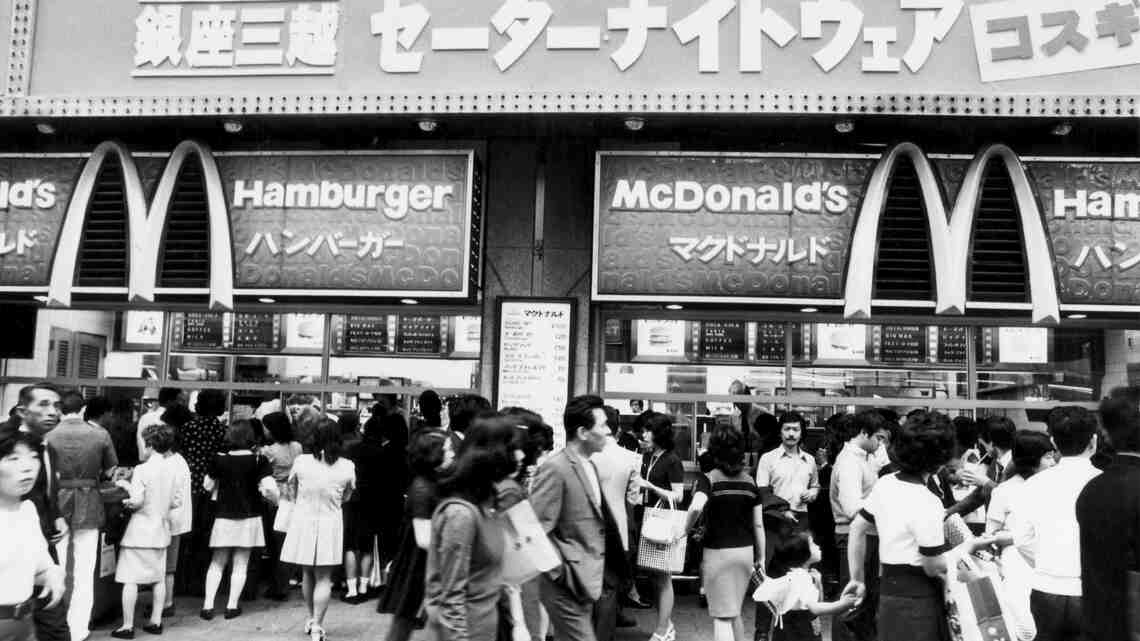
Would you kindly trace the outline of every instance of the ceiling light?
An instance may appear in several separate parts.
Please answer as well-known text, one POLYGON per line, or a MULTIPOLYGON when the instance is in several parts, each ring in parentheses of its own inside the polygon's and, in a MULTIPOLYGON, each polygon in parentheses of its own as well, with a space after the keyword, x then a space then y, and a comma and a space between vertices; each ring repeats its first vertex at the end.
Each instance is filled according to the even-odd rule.
POLYGON ((238 134, 243 130, 244 126, 241 120, 230 119, 223 122, 223 127, 226 132, 232 134, 238 134))
POLYGON ((53 135, 56 133, 56 129, 54 125, 48 122, 39 122, 34 125, 36 129, 40 134, 47 135, 53 135))
POLYGON ((420 130, 425 133, 432 133, 437 129, 439 125, 438 121, 431 119, 422 119, 417 122, 417 124, 420 130))
POLYGON ((670 310, 674 310, 674 311, 683 309, 683 305, 677 304, 670 304, 665 306, 665 309, 670 310))
POLYGON ((262 298, 258 298, 258 302, 266 304, 272 304, 276 302, 277 301, 273 298, 269 297, 260 297, 262 298))
POLYGON ((639 117, 629 117, 624 120, 624 125, 626 129, 632 132, 637 132, 642 130, 646 123, 646 119, 639 117))
POLYGON ((1087 314, 1079 313, 1073 313, 1075 314, 1070 314, 1066 317, 1073 320, 1079 320, 1088 318, 1087 314))
POLYGON ((1063 137, 1069 135, 1072 131, 1073 127, 1070 121, 1061 121, 1052 128, 1051 132, 1054 136, 1063 137))
POLYGON ((852 120, 845 119, 836 121, 834 127, 837 132, 843 134, 851 133, 855 128, 855 124, 852 120))
POLYGON ((48 296, 44 295, 37 295, 33 297, 33 299, 41 303, 47 303, 49 299, 48 296))
POLYGON ((816 313, 819 311, 818 308, 812 307, 806 307, 799 310, 803 313, 816 313))
POLYGON ((401 303, 407 305, 415 305, 420 304, 418 300, 410 298, 399 299, 401 303))

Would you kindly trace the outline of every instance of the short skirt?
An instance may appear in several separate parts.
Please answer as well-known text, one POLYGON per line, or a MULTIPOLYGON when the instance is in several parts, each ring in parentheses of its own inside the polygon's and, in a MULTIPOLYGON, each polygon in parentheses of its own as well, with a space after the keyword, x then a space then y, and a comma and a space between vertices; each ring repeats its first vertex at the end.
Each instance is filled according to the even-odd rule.
POLYGON ((734 618, 740 615, 744 598, 747 592, 754 562, 753 548, 749 546, 733 548, 705 548, 703 552, 702 567, 702 577, 708 603, 709 615, 714 618, 734 618))
POLYGON ((154 584, 164 580, 165 574, 167 548, 143 548, 121 547, 119 553, 115 575, 116 582, 124 584, 154 584))
POLYGON ((249 517, 242 519, 233 519, 217 518, 214 523, 210 538, 209 547, 214 548, 247 548, 264 547, 265 543, 261 517, 249 517))

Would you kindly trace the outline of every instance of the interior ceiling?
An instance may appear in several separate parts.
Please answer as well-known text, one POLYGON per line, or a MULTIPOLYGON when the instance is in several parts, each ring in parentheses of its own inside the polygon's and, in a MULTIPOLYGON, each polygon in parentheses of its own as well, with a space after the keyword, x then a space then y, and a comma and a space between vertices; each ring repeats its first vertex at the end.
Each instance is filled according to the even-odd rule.
POLYGON ((88 151, 104 139, 119 139, 135 150, 163 151, 188 138, 200 139, 218 150, 293 148, 298 149, 358 149, 453 144, 490 139, 570 139, 604 148, 657 148, 712 151, 791 151, 876 153, 888 145, 906 140, 918 143, 928 152, 971 154, 984 145, 1001 141, 1023 155, 1131 156, 1140 154, 1140 120, 1123 118, 1069 119, 1071 134, 1061 137, 1051 132, 1060 119, 923 116, 865 116, 849 118, 855 130, 845 134, 837 133, 835 123, 848 118, 821 115, 801 116, 746 115, 644 115, 644 128, 636 133, 626 130, 623 115, 449 115, 441 116, 279 116, 241 119, 242 131, 234 135, 223 131, 223 117, 147 117, 43 119, 16 118, 0 120, 0 152, 88 151), (423 133, 416 123, 423 118, 434 118, 439 125, 433 133, 423 133), (35 124, 50 121, 56 132, 49 136, 38 132, 35 124))

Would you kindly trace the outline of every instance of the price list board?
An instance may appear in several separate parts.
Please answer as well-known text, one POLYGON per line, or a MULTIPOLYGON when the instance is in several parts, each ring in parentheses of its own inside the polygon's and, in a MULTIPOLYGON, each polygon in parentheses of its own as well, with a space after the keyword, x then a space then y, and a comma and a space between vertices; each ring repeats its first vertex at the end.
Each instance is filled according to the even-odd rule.
POLYGON ((571 388, 573 338, 575 318, 575 301, 543 299, 500 299, 496 385, 496 406, 500 408, 514 406, 525 407, 540 414, 555 430, 555 448, 565 446, 566 436, 561 419, 571 388))
POLYGON ((925 327, 917 325, 875 325, 872 331, 872 360, 879 362, 904 363, 925 363, 927 359, 928 342, 925 327))
POLYGON ((935 362, 939 363, 965 365, 967 359, 968 339, 968 331, 967 327, 941 326, 939 327, 931 327, 929 331, 932 344, 931 353, 934 357, 935 362))
POLYGON ((332 333, 333 349, 335 353, 349 355, 367 355, 388 353, 394 351, 393 339, 395 334, 392 330, 395 318, 390 316, 358 315, 349 314, 334 316, 332 333))
POLYGON ((783 363, 786 358, 786 331, 787 327, 786 323, 766 322, 761 322, 757 324, 756 349, 756 359, 762 362, 783 363))
POLYGON ((232 348, 237 350, 277 352, 282 348, 282 315, 270 313, 238 313, 233 315, 232 326, 232 348))
POLYGON ((174 350, 190 350, 219 351, 229 347, 230 314, 205 312, 187 312, 174 314, 173 323, 173 335, 174 350))
POLYGON ((751 353, 748 332, 748 323, 744 321, 702 321, 694 324, 694 343, 697 347, 698 356, 701 360, 741 362, 750 360, 751 353))
POLYGON ((414 315, 399 314, 398 318, 396 340, 396 351, 405 354, 421 354, 438 355, 443 352, 447 336, 447 329, 440 316, 414 315))

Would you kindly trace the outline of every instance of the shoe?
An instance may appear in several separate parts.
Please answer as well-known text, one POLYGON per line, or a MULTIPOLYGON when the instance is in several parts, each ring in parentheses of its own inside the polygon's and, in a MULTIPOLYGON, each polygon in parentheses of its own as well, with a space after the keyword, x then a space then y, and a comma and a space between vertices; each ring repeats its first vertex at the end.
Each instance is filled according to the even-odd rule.
POLYGON ((310 632, 310 637, 311 641, 325 641, 326 637, 326 633, 322 626, 314 624, 310 632))
POLYGON ((359 603, 359 596, 355 594, 350 595, 346 593, 346 594, 340 596, 339 600, 347 604, 354 605, 359 603))
POLYGON ((701 593, 698 597, 698 604, 701 609, 708 609, 708 602, 707 595, 701 593))
POLYGON ((212 609, 202 609, 199 614, 200 618, 204 620, 209 621, 213 620, 215 616, 215 610, 211 608, 212 609))
POLYGON ((304 634, 310 634, 315 623, 314 619, 306 619, 303 629, 304 634))
POLYGON ((111 637, 118 639, 135 639, 135 633, 133 628, 127 628, 125 629, 118 629, 111 632, 111 637))
POLYGON ((667 637, 666 636, 655 633, 651 636, 649 641, 668 641, 667 637))
POLYGON ((676 641, 676 629, 672 621, 670 619, 669 623, 668 628, 665 634, 665 641, 676 641))
POLYGON ((163 628, 162 624, 147 624, 142 627, 143 631, 153 635, 161 635, 163 632, 163 628))
POLYGON ((239 617, 242 613, 242 609, 239 607, 235 608, 226 608, 224 612, 224 619, 228 620, 239 617))
POLYGON ((163 618, 167 618, 175 615, 175 607, 173 604, 163 609, 161 614, 163 618))
POLYGON ((636 619, 627 615, 623 614, 619 614, 617 618, 616 625, 617 628, 629 628, 636 627, 638 624, 636 619))

